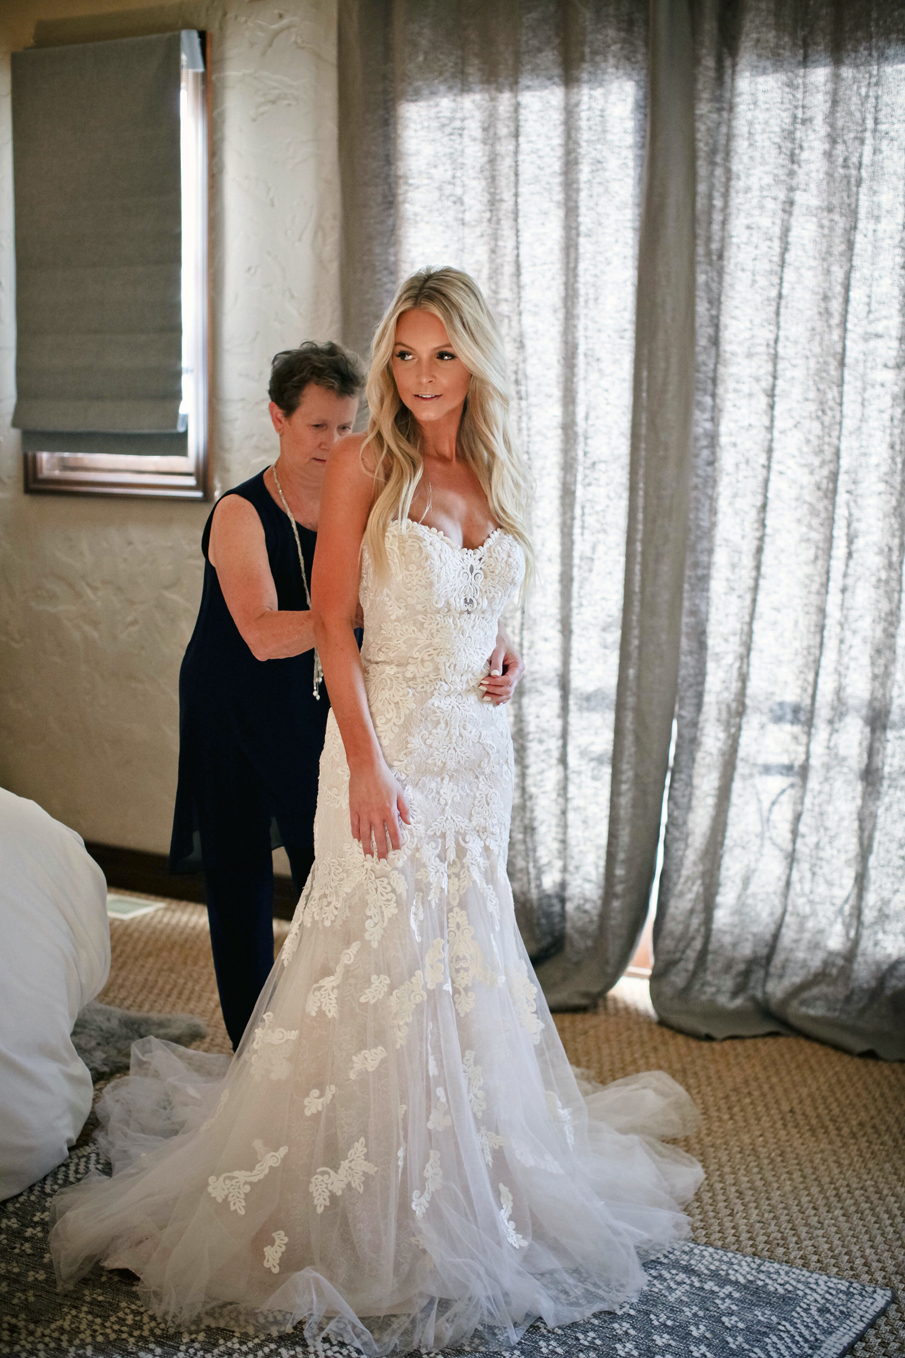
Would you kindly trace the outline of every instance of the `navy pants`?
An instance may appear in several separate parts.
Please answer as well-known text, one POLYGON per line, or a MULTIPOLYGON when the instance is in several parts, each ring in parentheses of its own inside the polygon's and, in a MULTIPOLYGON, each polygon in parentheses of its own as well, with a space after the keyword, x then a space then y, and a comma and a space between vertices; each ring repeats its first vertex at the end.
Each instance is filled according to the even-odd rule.
POLYGON ((313 861, 313 846, 292 840, 296 817, 280 804, 274 789, 264 788, 255 767, 239 752, 232 749, 216 771, 212 768, 196 801, 214 966, 225 1025, 234 1049, 238 1046, 265 983, 273 967, 273 871, 270 827, 272 814, 276 819, 289 860, 296 892, 300 895, 313 861))

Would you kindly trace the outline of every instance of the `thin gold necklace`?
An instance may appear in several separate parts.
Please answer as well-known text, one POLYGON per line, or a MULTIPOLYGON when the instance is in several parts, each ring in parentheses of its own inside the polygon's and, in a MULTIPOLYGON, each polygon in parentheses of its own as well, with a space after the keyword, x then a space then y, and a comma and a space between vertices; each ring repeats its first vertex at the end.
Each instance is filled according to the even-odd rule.
MULTIPOLYGON (((272 466, 274 481, 282 504, 291 526, 296 545, 303 583, 309 611, 311 611, 311 596, 296 522, 290 510, 283 492, 277 471, 276 461, 272 466)), ((320 685, 323 681, 323 672, 318 651, 315 646, 314 650, 313 683, 313 693, 315 698, 319 700, 321 696, 320 685)))

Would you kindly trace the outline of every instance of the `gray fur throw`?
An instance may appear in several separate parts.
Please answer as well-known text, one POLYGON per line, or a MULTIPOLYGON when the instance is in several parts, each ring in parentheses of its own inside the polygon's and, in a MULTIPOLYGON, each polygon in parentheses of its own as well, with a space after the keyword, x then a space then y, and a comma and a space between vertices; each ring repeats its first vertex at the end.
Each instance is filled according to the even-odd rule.
POLYGON ((191 1015, 142 1013, 122 1009, 92 1001, 82 1009, 77 1018, 72 1033, 73 1044, 95 1080, 129 1070, 131 1043, 149 1034, 183 1046, 207 1035, 207 1028, 201 1020, 191 1015))

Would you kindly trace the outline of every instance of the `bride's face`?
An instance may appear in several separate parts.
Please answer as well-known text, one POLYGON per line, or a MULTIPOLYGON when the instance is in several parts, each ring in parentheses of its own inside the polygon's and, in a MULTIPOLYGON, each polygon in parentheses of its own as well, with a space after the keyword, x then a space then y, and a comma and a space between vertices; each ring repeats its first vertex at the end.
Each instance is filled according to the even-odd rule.
POLYGON ((401 400, 421 424, 436 423, 460 412, 468 390, 471 374, 454 350, 442 321, 433 313, 413 308, 402 313, 397 322, 392 363, 392 371, 401 400))

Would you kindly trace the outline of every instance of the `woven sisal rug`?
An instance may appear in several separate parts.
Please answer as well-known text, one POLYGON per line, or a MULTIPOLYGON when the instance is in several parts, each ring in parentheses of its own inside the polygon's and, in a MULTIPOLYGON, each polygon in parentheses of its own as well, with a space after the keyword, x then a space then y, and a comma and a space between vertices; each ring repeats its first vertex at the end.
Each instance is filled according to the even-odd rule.
MULTIPOLYGON (((683 1243, 648 1266, 649 1284, 634 1304, 552 1332, 539 1323, 531 1327, 512 1354, 525 1358, 732 1358, 840 1358, 890 1304, 892 1292, 693 1243, 683 1243)), ((74 1152, 64 1164, 33 1187, 0 1206, 0 1353, 26 1358, 220 1358, 284 1358, 309 1351, 299 1333, 273 1338, 253 1338, 211 1328, 188 1335, 169 1330, 143 1309, 130 1283, 97 1268, 65 1296, 57 1294, 46 1244, 49 1201, 60 1187, 79 1180, 92 1167, 104 1167, 95 1148, 87 1147, 74 1152)), ((324 1358, 354 1358, 352 1349, 325 1340, 314 1350, 324 1358)))

